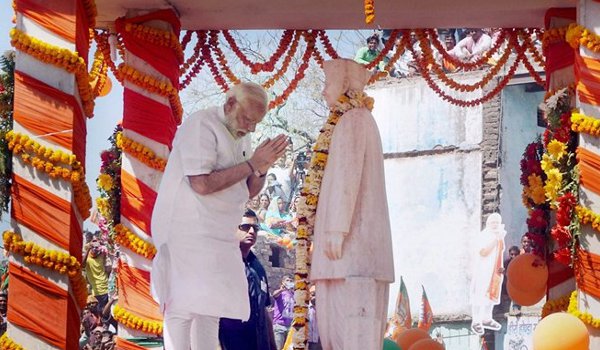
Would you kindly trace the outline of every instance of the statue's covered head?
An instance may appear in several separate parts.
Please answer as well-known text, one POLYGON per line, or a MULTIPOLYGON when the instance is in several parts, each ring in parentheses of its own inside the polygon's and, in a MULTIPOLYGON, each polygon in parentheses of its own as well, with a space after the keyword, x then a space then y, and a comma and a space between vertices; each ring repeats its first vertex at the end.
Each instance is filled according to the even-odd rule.
POLYGON ((340 95, 350 90, 357 91, 362 91, 370 78, 370 73, 364 66, 350 59, 337 59, 333 60, 324 61, 323 68, 325 75, 325 85, 323 95, 329 107, 332 108, 335 104, 340 95))

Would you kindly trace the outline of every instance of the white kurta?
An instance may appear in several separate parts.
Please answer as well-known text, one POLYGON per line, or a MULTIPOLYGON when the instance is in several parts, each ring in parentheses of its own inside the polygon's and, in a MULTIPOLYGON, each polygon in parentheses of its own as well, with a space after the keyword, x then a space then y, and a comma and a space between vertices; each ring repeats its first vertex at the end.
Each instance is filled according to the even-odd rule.
POLYGON ((369 277, 384 282, 394 282, 393 254, 385 182, 382 146, 378 129, 374 119, 370 112, 364 108, 356 108, 345 113, 334 130, 330 146, 329 155, 322 183, 316 217, 312 263, 311 280, 332 279, 351 277, 369 277), (328 259, 325 253, 325 237, 331 231, 349 232, 343 244, 343 255, 341 259, 333 261, 328 259))
POLYGON ((152 229, 153 241, 159 251, 153 262, 152 283, 155 294, 161 303, 170 309, 184 310, 202 315, 247 320, 250 312, 247 294, 248 287, 238 240, 234 234, 243 212, 243 207, 250 195, 245 181, 241 181, 226 189, 209 195, 198 195, 190 186, 188 176, 206 174, 241 163, 251 157, 250 138, 234 139, 225 126, 223 108, 219 107, 200 111, 187 118, 176 134, 172 149, 159 190, 152 218, 152 229))

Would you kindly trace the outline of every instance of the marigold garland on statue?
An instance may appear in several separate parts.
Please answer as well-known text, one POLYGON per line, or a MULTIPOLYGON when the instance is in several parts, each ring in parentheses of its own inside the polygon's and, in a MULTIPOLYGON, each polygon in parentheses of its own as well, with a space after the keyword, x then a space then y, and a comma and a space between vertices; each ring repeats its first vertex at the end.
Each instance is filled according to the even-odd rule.
POLYGON ((86 64, 84 58, 80 57, 77 52, 72 51, 68 49, 49 44, 36 38, 30 36, 16 28, 12 28, 10 32, 11 42, 12 46, 21 51, 43 62, 63 69, 70 73, 74 74, 76 79, 79 93, 83 106, 83 110, 86 116, 92 117, 94 108, 94 98, 90 84, 90 80, 86 64))
POLYGON ((131 329, 139 330, 143 332, 157 335, 161 335, 163 331, 163 326, 161 321, 157 321, 145 319, 138 316, 124 309, 120 305, 116 304, 114 307, 113 314, 114 319, 121 324, 131 329))
POLYGON ((585 323, 590 326, 595 328, 600 329, 600 318, 595 318, 591 313, 587 312, 583 312, 579 310, 578 305, 578 291, 573 291, 571 295, 567 311, 574 316, 580 319, 585 323))
POLYGON ((141 238, 129 229, 122 224, 115 225, 115 234, 114 240, 122 246, 126 247, 134 252, 151 260, 153 259, 156 254, 156 250, 155 246, 151 243, 141 238))
POLYGON ((298 220, 296 254, 295 288, 294 297, 295 303, 293 325, 295 330, 293 341, 294 350, 305 349, 307 340, 308 304, 310 298, 308 277, 310 270, 310 260, 309 249, 311 244, 321 184, 327 162, 329 148, 335 127, 344 113, 352 109, 362 107, 372 110, 374 100, 363 92, 350 91, 340 97, 335 107, 331 111, 327 121, 321 130, 313 149, 313 153, 298 205, 298 220))
POLYGON ((166 166, 167 160, 163 158, 159 157, 148 147, 127 137, 122 132, 118 132, 116 136, 116 145, 124 151, 132 156, 144 164, 153 169, 163 172, 166 166))
POLYGON ((24 350, 24 348, 20 345, 16 343, 9 337, 7 333, 4 333, 0 338, 0 349, 3 350, 24 350))
POLYGON ((8 251, 23 256, 23 260, 28 264, 40 266, 67 276, 73 289, 73 293, 79 306, 85 306, 87 295, 87 284, 81 272, 82 268, 80 263, 77 258, 65 252, 44 248, 31 241, 23 241, 21 236, 9 230, 3 232, 4 247, 8 251))
POLYGON ((561 297, 557 299, 551 300, 547 300, 542 309, 541 317, 544 318, 549 315, 554 313, 567 311, 570 301, 570 295, 566 295, 561 297))

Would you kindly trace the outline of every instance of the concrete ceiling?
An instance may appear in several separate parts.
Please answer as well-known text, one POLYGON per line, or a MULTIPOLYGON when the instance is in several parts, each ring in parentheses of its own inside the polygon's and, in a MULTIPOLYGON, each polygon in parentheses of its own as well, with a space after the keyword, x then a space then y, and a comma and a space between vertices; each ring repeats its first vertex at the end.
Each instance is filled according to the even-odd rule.
POLYGON ((543 27, 544 14, 549 7, 575 7, 578 0, 388 0, 375 0, 376 17, 374 25, 364 24, 363 0, 101 0, 96 2, 98 10, 98 27, 106 27, 117 18, 130 13, 138 13, 144 10, 174 8, 180 15, 183 29, 363 29, 380 27, 385 28, 436 28, 459 27, 543 27))

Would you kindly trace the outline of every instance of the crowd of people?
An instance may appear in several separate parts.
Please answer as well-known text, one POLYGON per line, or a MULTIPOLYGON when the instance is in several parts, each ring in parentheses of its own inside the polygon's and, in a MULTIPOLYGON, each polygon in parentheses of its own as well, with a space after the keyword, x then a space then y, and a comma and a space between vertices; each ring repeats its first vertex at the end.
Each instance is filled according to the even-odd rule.
MULTIPOLYGON (((493 45, 500 36, 500 29, 484 28, 452 28, 437 30, 438 39, 443 43, 445 49, 451 57, 464 62, 474 62, 480 59, 493 45)), ((421 47, 414 32, 411 32, 410 44, 413 51, 406 49, 395 63, 389 72, 389 76, 400 78, 412 77, 420 74, 418 65, 412 53, 421 54, 421 47)), ((381 51, 382 46, 390 37, 391 30, 384 30, 380 33, 376 32, 365 40, 367 45, 358 49, 354 58, 356 62, 366 65, 374 61, 381 51)), ((435 60, 441 64, 444 70, 448 73, 458 72, 462 69, 450 60, 446 59, 431 45, 435 60)), ((378 71, 384 71, 385 67, 399 46, 402 39, 398 36, 394 47, 374 69, 378 71)), ((488 64, 494 64, 493 57, 488 64)))

